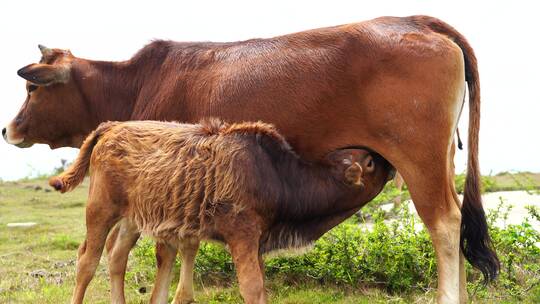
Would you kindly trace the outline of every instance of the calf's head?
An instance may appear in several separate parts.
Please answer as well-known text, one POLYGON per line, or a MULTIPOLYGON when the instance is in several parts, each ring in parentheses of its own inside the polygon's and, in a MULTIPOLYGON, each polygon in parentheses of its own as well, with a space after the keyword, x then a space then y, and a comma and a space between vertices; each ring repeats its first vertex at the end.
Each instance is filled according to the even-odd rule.
POLYGON ((26 99, 15 118, 2 130, 2 135, 7 142, 22 148, 31 146, 35 143, 42 143, 47 144, 52 148, 67 146, 78 147, 91 128, 87 123, 89 119, 88 105, 86 105, 77 85, 72 78, 71 64, 75 57, 68 50, 52 49, 39 45, 42 56, 40 62, 28 65, 22 68, 16 73, 27 81, 26 86, 27 94, 26 99))
POLYGON ((393 168, 386 160, 379 155, 364 149, 353 148, 343 149, 334 151, 328 154, 326 158, 330 164, 334 175, 348 185, 372 192, 377 193, 381 190, 385 183, 392 178, 393 168))

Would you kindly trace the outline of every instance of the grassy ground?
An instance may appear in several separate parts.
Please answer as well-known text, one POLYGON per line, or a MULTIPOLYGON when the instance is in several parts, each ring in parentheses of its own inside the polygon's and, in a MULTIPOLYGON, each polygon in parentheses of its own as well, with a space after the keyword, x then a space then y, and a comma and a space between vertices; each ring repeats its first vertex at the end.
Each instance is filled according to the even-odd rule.
MULTIPOLYGON (((75 259, 78 246, 84 237, 84 207, 88 188, 86 182, 73 192, 62 195, 49 191, 45 179, 0 183, 0 303, 64 303, 69 300, 74 283, 75 259), (36 226, 24 228, 8 228, 5 224, 14 222, 37 222, 36 226)), ((370 287, 360 287, 354 288, 328 284, 286 282, 279 280, 271 280, 267 287, 272 303, 409 303, 425 303, 434 302, 435 290, 430 288, 405 294, 389 294, 381 289, 370 287)), ((199 276, 196 280, 196 300, 201 303, 241 303, 241 299, 234 281, 226 286, 211 284, 199 276)), ((141 267, 151 267, 134 264, 134 259, 130 258, 126 295, 129 303, 147 303, 152 286, 150 280, 137 277, 141 267)), ((106 259, 103 258, 96 275, 89 288, 86 298, 86 303, 109 303, 109 287, 106 270, 106 259)), ((531 291, 531 295, 519 301, 509 299, 501 302, 512 303, 539 303, 540 299, 540 288, 534 287, 531 291)), ((177 281, 178 268, 176 268, 174 281, 177 281)), ((477 301, 490 303, 494 299, 477 301)))
MULTIPOLYGON (((65 303, 70 297, 74 285, 75 259, 78 245, 84 238, 84 209, 86 194, 88 190, 86 182, 74 191, 61 196, 53 192, 46 192, 47 187, 45 179, 29 181, 0 183, 0 303, 65 303), (36 226, 24 228, 8 228, 5 224, 14 222, 37 222, 36 226)), ((391 297, 375 289, 355 291, 343 291, 336 287, 330 288, 319 286, 299 286, 269 283, 269 287, 272 303, 360 303, 385 302, 391 298, 399 302, 400 297, 391 297)), ((199 278, 196 288, 196 299, 202 303, 242 303, 237 286, 233 283, 229 286, 205 286, 199 278)), ((87 303, 108 303, 109 289, 106 270, 106 260, 104 257, 86 296, 87 303)), ((147 286, 145 281, 137 284, 126 285, 126 295, 129 303, 148 303, 151 286, 147 286)), ((176 276, 179 269, 175 269, 176 276)))
POLYGON ((521 190, 540 189, 540 173, 523 172, 513 173, 505 172, 501 172, 496 175, 492 176, 492 178, 496 185, 494 188, 498 191, 521 190))

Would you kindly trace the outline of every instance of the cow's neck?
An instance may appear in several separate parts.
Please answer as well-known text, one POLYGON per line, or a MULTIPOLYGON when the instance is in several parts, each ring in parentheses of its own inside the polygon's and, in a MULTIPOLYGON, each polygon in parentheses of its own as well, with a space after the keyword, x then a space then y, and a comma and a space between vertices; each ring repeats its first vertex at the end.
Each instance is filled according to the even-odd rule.
POLYGON ((82 96, 88 107, 91 111, 97 123, 111 120, 120 121, 130 120, 142 81, 140 73, 138 73, 139 67, 129 61, 123 62, 89 61, 80 59, 73 62, 72 68, 74 77, 80 89, 82 96))

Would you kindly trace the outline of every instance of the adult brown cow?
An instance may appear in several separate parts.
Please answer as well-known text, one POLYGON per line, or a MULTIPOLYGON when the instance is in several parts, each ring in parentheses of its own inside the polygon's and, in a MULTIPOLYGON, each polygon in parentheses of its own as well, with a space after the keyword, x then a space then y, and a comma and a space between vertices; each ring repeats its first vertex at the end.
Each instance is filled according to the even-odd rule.
POLYGON ((36 142, 49 144, 52 148, 66 146, 78 147, 86 135, 102 121, 111 120, 155 119, 195 122, 203 117, 217 116, 228 121, 260 120, 273 123, 303 157, 316 161, 330 151, 346 147, 368 147, 388 159, 403 176, 408 186, 417 211, 431 234, 438 261, 438 301, 450 303, 463 302, 467 299, 463 256, 489 280, 494 279, 499 271, 499 262, 492 248, 480 196, 478 150, 480 107, 480 91, 476 59, 472 49, 464 37, 449 25, 435 18, 424 16, 412 16, 403 18, 384 17, 364 22, 308 31, 267 39, 259 39, 230 43, 183 43, 156 41, 143 48, 130 60, 122 62, 91 61, 75 57, 68 51, 43 48, 42 62, 24 67, 17 73, 28 81, 28 97, 19 113, 3 132, 8 142, 24 147, 36 142), (465 93, 465 80, 469 90, 469 108, 468 167, 462 209, 454 187, 453 140, 465 93))

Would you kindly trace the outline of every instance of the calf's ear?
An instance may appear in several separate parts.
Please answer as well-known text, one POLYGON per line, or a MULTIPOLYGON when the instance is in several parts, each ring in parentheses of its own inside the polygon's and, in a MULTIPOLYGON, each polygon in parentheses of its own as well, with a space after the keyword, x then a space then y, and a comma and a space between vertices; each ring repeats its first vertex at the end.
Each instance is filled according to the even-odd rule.
POLYGON ((349 167, 348 166, 344 173, 345 181, 350 185, 352 185, 358 187, 364 187, 363 178, 363 171, 362 166, 357 162, 352 163, 349 167))
POLYGON ((41 86, 46 86, 57 83, 66 83, 69 79, 70 74, 69 71, 69 67, 62 65, 40 64, 30 64, 18 70, 17 74, 21 77, 36 85, 41 86))

